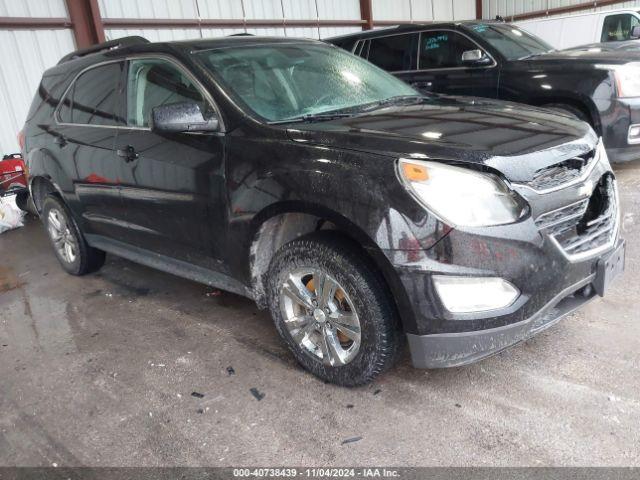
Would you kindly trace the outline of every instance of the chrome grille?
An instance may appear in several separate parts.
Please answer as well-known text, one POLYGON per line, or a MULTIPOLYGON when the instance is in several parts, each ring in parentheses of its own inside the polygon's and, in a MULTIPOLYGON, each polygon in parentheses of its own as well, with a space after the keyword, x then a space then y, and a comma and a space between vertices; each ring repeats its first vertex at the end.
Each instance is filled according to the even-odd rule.
POLYGON ((617 233, 618 211, 617 195, 614 181, 611 175, 605 175, 600 180, 591 197, 553 211, 547 212, 536 218, 535 222, 540 231, 553 237, 569 258, 589 255, 593 251, 606 246, 613 242, 617 233))
POLYGON ((583 155, 571 158, 538 170, 534 173, 533 178, 528 184, 533 189, 539 191, 551 189, 561 186, 578 178, 584 173, 596 156, 597 149, 589 152, 583 155))

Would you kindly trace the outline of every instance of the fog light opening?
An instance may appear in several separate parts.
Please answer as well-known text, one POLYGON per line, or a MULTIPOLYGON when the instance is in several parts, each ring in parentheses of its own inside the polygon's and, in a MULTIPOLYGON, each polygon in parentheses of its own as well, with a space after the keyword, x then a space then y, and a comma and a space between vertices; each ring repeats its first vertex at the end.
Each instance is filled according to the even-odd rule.
POLYGON ((433 275, 433 280, 435 288, 445 308, 452 313, 463 313, 478 312, 501 309, 510 306, 517 299, 520 294, 519 290, 507 280, 497 277, 467 277, 444 275, 433 275))

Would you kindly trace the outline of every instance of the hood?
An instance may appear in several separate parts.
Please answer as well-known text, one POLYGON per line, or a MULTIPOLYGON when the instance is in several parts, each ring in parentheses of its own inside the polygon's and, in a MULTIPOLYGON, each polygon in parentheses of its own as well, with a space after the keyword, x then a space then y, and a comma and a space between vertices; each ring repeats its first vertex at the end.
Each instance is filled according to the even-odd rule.
POLYGON ((625 41, 616 41, 595 43, 573 47, 569 49, 564 50, 564 52, 583 51, 589 50, 592 52, 621 50, 640 50, 640 40, 627 40, 625 41))
POLYGON ((636 62, 640 61, 640 50, 631 50, 607 48, 590 48, 586 46, 557 51, 534 56, 518 62, 525 62, 532 66, 545 64, 548 65, 558 65, 566 69, 566 62, 570 61, 572 66, 581 64, 590 65, 596 64, 609 65, 622 65, 631 62, 636 62))
POLYGON ((593 149, 597 141, 595 134, 587 124, 567 115, 514 103, 491 101, 469 97, 442 97, 435 97, 428 103, 417 105, 385 108, 366 114, 322 122, 298 124, 287 131, 292 140, 330 147, 360 151, 397 158, 402 157, 481 164, 498 170, 511 180, 520 182, 531 180, 536 170, 565 159, 583 154, 593 149))

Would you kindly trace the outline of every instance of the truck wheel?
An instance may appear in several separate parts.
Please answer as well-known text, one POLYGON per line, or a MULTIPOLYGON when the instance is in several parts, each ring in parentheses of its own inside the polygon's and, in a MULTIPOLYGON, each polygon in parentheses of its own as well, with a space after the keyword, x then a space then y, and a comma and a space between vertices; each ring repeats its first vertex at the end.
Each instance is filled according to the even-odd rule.
POLYGON ((53 195, 48 195, 43 203, 42 218, 55 253, 62 267, 69 273, 73 275, 83 275, 100 269, 105 260, 105 252, 93 248, 88 245, 68 209, 60 199, 53 195))
POLYGON ((593 126, 591 121, 588 117, 583 111, 578 108, 571 105, 556 103, 544 105, 544 108, 557 111, 565 114, 569 114, 593 126))
POLYGON ((380 275, 365 256, 349 241, 327 232, 318 232, 292 241, 281 248, 272 259, 269 270, 269 307, 277 329, 299 363, 306 369, 323 380, 345 386, 353 386, 365 384, 390 367, 397 356, 401 341, 394 305, 380 275))

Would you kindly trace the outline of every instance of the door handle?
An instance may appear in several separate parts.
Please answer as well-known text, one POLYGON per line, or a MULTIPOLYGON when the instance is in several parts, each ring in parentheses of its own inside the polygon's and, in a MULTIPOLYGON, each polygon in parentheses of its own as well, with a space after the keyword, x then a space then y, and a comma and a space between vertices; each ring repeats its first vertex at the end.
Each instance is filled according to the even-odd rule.
POLYGON ((65 137, 63 136, 56 136, 54 139, 54 143, 58 145, 61 148, 67 145, 67 142, 65 137))
POLYGON ((121 148, 123 149, 117 149, 116 154, 121 157, 126 161, 124 162, 131 162, 137 159, 139 156, 134 147, 130 145, 126 145, 128 146, 121 148))

